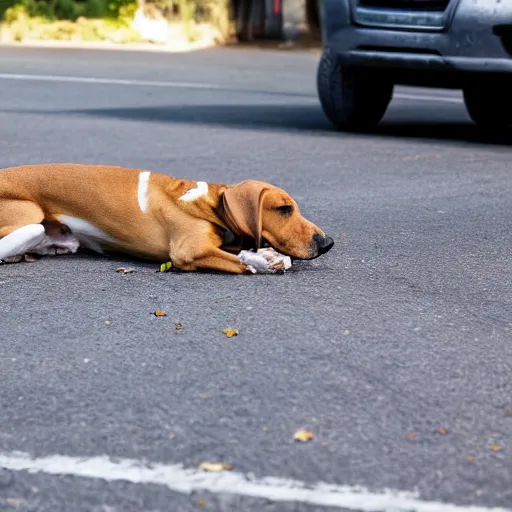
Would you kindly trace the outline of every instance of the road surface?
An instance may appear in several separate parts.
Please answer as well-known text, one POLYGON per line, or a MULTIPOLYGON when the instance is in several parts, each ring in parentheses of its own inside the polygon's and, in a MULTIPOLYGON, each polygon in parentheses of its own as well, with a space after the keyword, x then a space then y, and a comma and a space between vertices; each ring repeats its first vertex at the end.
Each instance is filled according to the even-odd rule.
POLYGON ((458 92, 399 89, 383 123, 371 136, 334 133, 322 115, 315 93, 316 54, 251 50, 214 50, 188 54, 0 48, 0 166, 57 161, 101 163, 140 167, 192 179, 228 183, 251 178, 270 181, 292 193, 305 215, 336 239, 333 251, 310 263, 298 264, 285 276, 240 276, 155 273, 157 265, 88 255, 42 259, 35 264, 0 266, 0 509, 44 512, 271 511, 405 510, 450 512, 512 507, 512 286, 510 137, 484 135, 468 120, 458 92), (232 472, 204 473, 196 469, 202 461, 232 463, 232 472), (310 429, 316 438, 308 443, 293 442, 295 430, 310 429), (124 275, 114 272, 120 265, 136 267, 136 273, 124 275), (233 326, 240 336, 229 339, 220 331, 233 326), (168 313, 163 319, 151 315, 159 307, 168 313))

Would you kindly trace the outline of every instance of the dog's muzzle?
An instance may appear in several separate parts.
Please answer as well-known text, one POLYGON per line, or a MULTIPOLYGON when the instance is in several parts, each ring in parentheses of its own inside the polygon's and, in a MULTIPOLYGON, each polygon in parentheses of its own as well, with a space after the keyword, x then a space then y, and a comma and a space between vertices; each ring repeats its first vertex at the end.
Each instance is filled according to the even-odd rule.
POLYGON ((319 256, 324 254, 328 252, 334 245, 334 241, 331 237, 324 235, 318 234, 313 235, 313 239, 317 247, 318 253, 319 256))

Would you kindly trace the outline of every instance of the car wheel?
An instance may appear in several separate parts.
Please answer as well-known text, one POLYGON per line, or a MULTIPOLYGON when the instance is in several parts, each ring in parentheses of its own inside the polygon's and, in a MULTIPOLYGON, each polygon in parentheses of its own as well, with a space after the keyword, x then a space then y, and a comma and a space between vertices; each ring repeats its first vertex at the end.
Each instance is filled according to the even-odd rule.
POLYGON ((336 129, 343 130, 363 131, 374 128, 380 121, 384 115, 391 100, 393 91, 393 84, 383 80, 370 71, 345 67, 341 66, 329 48, 325 48, 321 57, 317 71, 317 92, 324 113, 336 129))
POLYGON ((510 94, 510 88, 501 84, 496 86, 487 85, 467 87, 463 89, 464 102, 468 113, 470 117, 475 123, 483 128, 490 129, 504 129, 512 127, 512 98, 510 94))

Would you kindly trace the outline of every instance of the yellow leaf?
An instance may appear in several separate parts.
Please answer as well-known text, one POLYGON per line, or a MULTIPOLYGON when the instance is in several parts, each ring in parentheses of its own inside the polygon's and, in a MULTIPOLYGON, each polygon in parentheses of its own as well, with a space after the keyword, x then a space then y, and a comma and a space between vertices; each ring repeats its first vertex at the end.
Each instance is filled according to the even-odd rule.
POLYGON ((166 312, 161 309, 156 309, 156 312, 155 310, 154 315, 158 317, 162 317, 166 316, 166 312))
POLYGON ((472 456, 468 456, 467 455, 466 460, 468 463, 472 463, 474 461, 474 457, 472 456))
POLYGON ((203 462, 199 465, 199 469, 203 471, 214 472, 228 471, 233 469, 233 465, 219 462, 203 462))
POLYGON ((325 447, 329 444, 327 442, 323 441, 322 443, 321 441, 321 446, 324 447, 325 447))
POLYGON ((198 507, 202 507, 201 508, 205 507, 207 503, 206 500, 202 499, 195 501, 195 505, 198 507))
POLYGON ((408 434, 408 439, 412 441, 412 440, 416 440, 417 437, 415 433, 411 432, 409 433, 408 434))
POLYGON ((296 431, 293 437, 295 441, 306 442, 311 440, 315 437, 313 433, 313 432, 307 430, 301 429, 297 431, 296 431))
POLYGON ((448 434, 448 430, 447 429, 443 427, 440 427, 436 429, 436 432, 442 435, 444 435, 448 434))
POLYGON ((173 266, 171 261, 164 263, 161 264, 159 269, 161 273, 162 272, 168 272, 172 267, 173 266))
POLYGON ((240 332, 236 329, 223 329, 222 331, 228 338, 232 338, 233 336, 237 336, 239 333, 240 332))
POLYGON ((497 452, 502 450, 502 447, 499 445, 491 445, 489 446, 490 450, 497 452))
POLYGON ((268 431, 268 427, 266 426, 264 426, 263 429, 265 432, 268 431))
POLYGON ((202 393, 198 396, 200 396, 200 398, 204 399, 208 398, 208 394, 206 393, 202 393))

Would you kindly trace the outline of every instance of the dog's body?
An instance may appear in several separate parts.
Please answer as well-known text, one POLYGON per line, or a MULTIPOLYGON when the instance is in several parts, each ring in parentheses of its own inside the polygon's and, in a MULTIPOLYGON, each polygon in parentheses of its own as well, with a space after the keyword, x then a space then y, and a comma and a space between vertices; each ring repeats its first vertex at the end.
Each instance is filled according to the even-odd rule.
POLYGON ((243 263, 232 251, 240 250, 239 237, 250 237, 258 248, 263 239, 277 250, 297 259, 312 259, 328 251, 334 243, 320 229, 302 217, 294 200, 282 190, 267 183, 248 180, 234 185, 214 184, 178 179, 156 172, 109 166, 70 164, 40 164, 0 170, 0 261, 17 261, 27 254, 60 254, 76 251, 80 244, 96 251, 111 250, 161 262, 170 260, 180 270, 208 269, 234 273, 246 273, 251 262, 243 263), (226 233, 232 233, 233 246, 226 247, 226 233))

